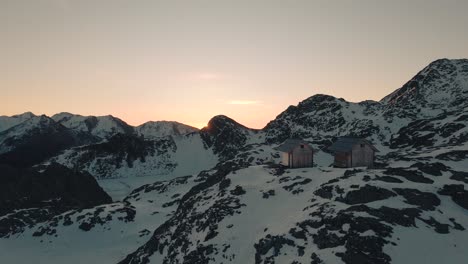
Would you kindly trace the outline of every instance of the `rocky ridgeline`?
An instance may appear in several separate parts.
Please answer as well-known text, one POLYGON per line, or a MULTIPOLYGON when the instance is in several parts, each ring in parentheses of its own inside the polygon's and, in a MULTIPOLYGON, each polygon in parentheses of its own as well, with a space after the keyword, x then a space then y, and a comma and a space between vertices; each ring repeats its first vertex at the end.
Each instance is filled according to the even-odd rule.
MULTIPOLYGON (((252 144, 278 144, 287 138, 294 137, 304 138, 310 142, 318 149, 326 149, 338 136, 349 135, 365 137, 371 140, 378 146, 393 149, 443 147, 451 147, 463 145, 468 139, 468 134, 466 130, 468 85, 468 60, 449 60, 443 59, 431 63, 401 88, 378 102, 372 101, 353 103, 327 95, 315 95, 301 102, 296 106, 289 107, 260 131, 247 128, 225 116, 217 116, 211 119, 206 127, 199 131, 174 122, 162 123, 150 122, 136 128, 132 128, 119 119, 111 116, 97 117, 87 117, 63 113, 56 115, 52 119, 42 116, 49 122, 23 123, 12 127, 0 133, 0 161, 15 166, 28 166, 39 163, 51 157, 56 156, 53 160, 69 167, 77 166, 98 177, 112 177, 116 169, 116 164, 124 166, 129 173, 138 171, 138 167, 132 167, 133 154, 126 144, 118 145, 103 158, 103 151, 93 151, 93 147, 69 149, 76 146, 98 144, 94 149, 99 149, 102 145, 100 141, 107 141, 117 134, 122 134, 136 141, 142 135, 149 148, 154 149, 166 145, 165 141, 174 141, 172 148, 177 147, 191 137, 200 137, 204 146, 196 148, 199 153, 215 154, 219 161, 226 161, 252 148, 252 144), (95 164, 91 159, 95 156, 96 167, 90 167, 85 164, 95 164), (126 164, 119 164, 121 159, 131 161, 126 164), (67 149, 67 154, 62 158, 59 154, 67 149), (165 130, 161 138, 157 132, 165 130)), ((176 155, 168 155, 163 150, 159 158, 157 151, 145 151, 138 157, 143 163, 154 155, 162 162, 157 165, 151 165, 144 169, 160 167, 158 174, 170 174, 179 164, 176 155)), ((13 117, 2 121, 11 125, 27 117, 13 117)))

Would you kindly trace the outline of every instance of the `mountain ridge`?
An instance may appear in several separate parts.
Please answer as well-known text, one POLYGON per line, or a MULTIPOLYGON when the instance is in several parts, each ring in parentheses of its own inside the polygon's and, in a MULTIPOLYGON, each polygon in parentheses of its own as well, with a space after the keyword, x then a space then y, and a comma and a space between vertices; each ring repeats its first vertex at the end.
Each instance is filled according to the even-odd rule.
MULTIPOLYGON (((370 104, 375 105, 378 103, 385 105, 393 105, 397 104, 396 101, 400 101, 400 104, 404 104, 414 92, 415 84, 418 88, 420 86, 419 82, 424 81, 424 79, 430 77, 426 82, 430 84, 436 79, 450 74, 459 73, 466 83, 468 76, 468 59, 451 59, 443 58, 432 62, 420 71, 400 88, 383 97, 380 101, 370 100, 365 100, 358 102, 350 102, 344 99, 325 94, 315 94, 299 102, 297 106, 290 105, 285 111, 292 107, 305 107, 316 102, 338 100, 336 101, 347 102, 353 104, 370 104), (442 70, 444 74, 438 73, 442 70)), ((143 127, 145 124, 160 123, 180 124, 193 129, 194 131, 199 129, 184 124, 177 121, 169 121, 165 120, 155 121, 148 121, 142 124, 134 126, 129 125, 124 121, 119 118, 112 115, 96 116, 91 115, 87 116, 65 112, 61 112, 51 116, 51 118, 62 123, 64 118, 74 117, 87 118, 109 118, 117 120, 123 124, 135 128, 143 127)), ((31 112, 26 112, 22 114, 10 116, 0 116, 0 118, 17 118, 23 116, 28 117, 26 116, 35 115, 31 112)), ((224 115, 216 115, 209 120, 225 117, 234 121, 238 124, 244 126, 238 122, 224 115)), ((461 85, 462 93, 464 94, 468 94, 468 85, 461 85)), ((282 113, 278 114, 275 119, 281 116, 282 113)), ((255 130, 263 130, 268 124, 263 129, 252 129, 255 130)), ((460 81, 456 77, 455 81, 460 81)))

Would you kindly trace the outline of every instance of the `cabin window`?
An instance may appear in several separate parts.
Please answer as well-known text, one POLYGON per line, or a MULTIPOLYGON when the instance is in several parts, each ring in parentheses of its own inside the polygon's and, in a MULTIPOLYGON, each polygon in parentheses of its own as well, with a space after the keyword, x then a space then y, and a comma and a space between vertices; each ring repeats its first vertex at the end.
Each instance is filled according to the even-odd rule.
POLYGON ((300 148, 303 149, 304 149, 304 145, 300 145, 300 148))
POLYGON ((364 144, 359 145, 362 147, 360 148, 364 148, 364 144))

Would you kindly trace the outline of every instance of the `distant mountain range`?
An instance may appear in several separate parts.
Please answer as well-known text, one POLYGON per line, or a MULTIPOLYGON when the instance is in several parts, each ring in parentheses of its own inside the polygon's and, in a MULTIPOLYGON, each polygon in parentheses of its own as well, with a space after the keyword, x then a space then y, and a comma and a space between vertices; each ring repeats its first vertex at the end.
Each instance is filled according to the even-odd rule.
POLYGON ((103 116, 83 116, 64 112, 48 117, 44 115, 38 116, 30 112, 27 112, 22 114, 13 116, 0 116, 0 133, 14 127, 19 124, 31 119, 36 119, 42 117, 46 117, 51 119, 55 122, 77 133, 87 133, 97 139, 102 140, 107 139, 116 134, 136 134, 141 135, 147 138, 154 138, 163 137, 171 135, 180 135, 198 131, 200 129, 174 121, 150 121, 135 127, 129 125, 120 119, 111 115, 103 116))
MULTIPOLYGON (((31 258, 22 255, 16 248, 20 244, 31 248, 30 256, 39 262, 58 263, 104 262, 109 263, 466 263, 468 254, 462 245, 468 244, 468 96, 468 59, 441 59, 431 63, 400 88, 379 101, 366 101, 354 103, 327 95, 314 95, 294 106, 290 106, 262 129, 250 129, 223 115, 213 117, 205 128, 200 130, 177 122, 149 122, 135 128, 112 116, 88 117, 64 113, 48 117, 29 113, 0 119, 0 170, 8 171, 10 175, 24 175, 28 179, 46 172, 59 182, 61 173, 78 182, 83 178, 96 197, 83 203, 82 193, 74 191, 72 196, 64 196, 63 188, 38 188, 53 195, 25 196, 28 202, 10 203, 19 196, 10 191, 0 199, 11 208, 0 219, 0 262, 26 263, 31 258), (333 158, 327 149, 339 136, 365 137, 380 150, 376 162, 377 168, 340 169, 331 167, 333 158), (291 137, 299 137, 309 142, 315 150, 315 168, 289 169, 277 165, 280 159, 276 146, 291 137), (115 201, 109 201, 99 190, 101 186, 115 201), (45 199, 63 201, 63 203, 44 203, 45 199), (91 175, 99 181, 93 184, 87 176, 91 175)), ((12 188, 31 188, 10 178, 12 188)))
POLYGON ((61 113, 50 117, 43 115, 37 116, 29 112, 22 114, 9 117, 5 116, 0 117, 0 160, 11 165, 20 166, 30 166, 49 158, 68 148, 102 142, 107 140, 115 135, 124 135, 136 137, 143 137, 149 139, 155 139, 170 136, 182 135, 198 131, 198 129, 193 127, 176 122, 165 121, 149 122, 136 127, 132 127, 118 118, 111 116, 87 116, 75 115, 68 113, 61 113))

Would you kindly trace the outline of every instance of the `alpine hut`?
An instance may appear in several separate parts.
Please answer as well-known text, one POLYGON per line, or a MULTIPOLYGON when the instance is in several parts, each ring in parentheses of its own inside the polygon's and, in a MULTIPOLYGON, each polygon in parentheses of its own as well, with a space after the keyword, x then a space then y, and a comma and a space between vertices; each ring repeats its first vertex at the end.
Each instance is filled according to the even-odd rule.
POLYGON ((282 152, 281 157, 281 164, 282 164, 291 168, 313 167, 313 149, 307 142, 300 139, 288 139, 275 149, 282 152))
POLYGON ((358 167, 366 166, 369 167, 373 167, 374 163, 375 153, 379 151, 368 141, 366 139, 354 137, 341 137, 333 144, 328 149, 334 152, 334 166, 343 168, 358 167))

